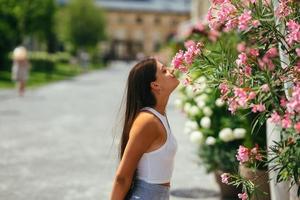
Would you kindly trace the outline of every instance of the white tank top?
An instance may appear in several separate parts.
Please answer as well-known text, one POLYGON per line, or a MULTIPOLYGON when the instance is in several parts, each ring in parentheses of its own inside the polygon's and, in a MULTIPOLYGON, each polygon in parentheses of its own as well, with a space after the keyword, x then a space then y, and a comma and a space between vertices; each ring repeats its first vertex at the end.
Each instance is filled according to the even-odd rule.
POLYGON ((154 109, 149 107, 146 107, 140 110, 143 111, 148 111, 152 113, 159 118, 165 128, 167 136, 166 142, 158 149, 147 153, 144 153, 139 162, 137 168, 137 178, 152 184, 159 184, 166 183, 170 182, 174 166, 174 160, 175 154, 177 150, 177 143, 175 138, 171 132, 169 124, 167 118, 154 109))

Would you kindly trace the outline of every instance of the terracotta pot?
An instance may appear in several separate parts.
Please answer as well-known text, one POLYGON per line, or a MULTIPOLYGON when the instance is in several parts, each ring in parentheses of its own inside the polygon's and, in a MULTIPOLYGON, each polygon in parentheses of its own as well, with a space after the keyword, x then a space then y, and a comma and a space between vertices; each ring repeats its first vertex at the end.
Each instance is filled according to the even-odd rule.
POLYGON ((252 181, 257 187, 257 189, 261 191, 261 192, 259 192, 252 197, 251 200, 271 200, 270 193, 269 181, 268 174, 267 170, 253 170, 243 165, 240 165, 239 167, 240 175, 245 178, 252 181), (267 194, 260 193, 262 192, 267 193, 267 194))
POLYGON ((218 183, 220 190, 220 194, 222 199, 237 199, 238 193, 241 193, 241 188, 236 188, 235 186, 229 185, 222 183, 221 175, 225 172, 218 170, 217 170, 214 172, 216 181, 218 183))

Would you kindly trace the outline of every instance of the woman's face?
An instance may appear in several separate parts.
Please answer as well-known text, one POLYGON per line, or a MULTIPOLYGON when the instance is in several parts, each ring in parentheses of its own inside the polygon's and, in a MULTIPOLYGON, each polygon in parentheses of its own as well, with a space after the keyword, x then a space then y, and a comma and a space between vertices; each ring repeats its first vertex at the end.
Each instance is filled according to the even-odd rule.
POLYGON ((179 81, 175 76, 173 73, 175 71, 167 67, 159 61, 157 61, 157 62, 156 81, 155 81, 158 85, 159 88, 161 92, 168 94, 169 94, 178 86, 179 82, 179 81))

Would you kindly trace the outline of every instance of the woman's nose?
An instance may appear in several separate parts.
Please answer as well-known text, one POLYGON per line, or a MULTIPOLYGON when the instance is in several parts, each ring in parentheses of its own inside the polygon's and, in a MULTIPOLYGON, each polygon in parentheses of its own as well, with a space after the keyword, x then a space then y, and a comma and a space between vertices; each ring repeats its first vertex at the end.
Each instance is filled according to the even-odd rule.
POLYGON ((173 68, 169 68, 169 73, 173 75, 174 73, 174 69, 173 68))

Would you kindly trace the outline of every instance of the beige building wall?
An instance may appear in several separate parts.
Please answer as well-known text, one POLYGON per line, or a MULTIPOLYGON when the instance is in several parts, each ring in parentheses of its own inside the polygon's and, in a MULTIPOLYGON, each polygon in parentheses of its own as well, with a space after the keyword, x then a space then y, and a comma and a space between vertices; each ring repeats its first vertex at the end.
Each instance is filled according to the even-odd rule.
POLYGON ((111 48, 114 48, 120 56, 127 56, 131 57, 140 52, 144 53, 146 55, 152 55, 157 49, 159 45, 167 41, 168 37, 176 32, 179 23, 186 21, 190 19, 190 13, 168 13, 143 11, 130 11, 110 10, 106 10, 107 26, 107 34, 111 43, 111 48))

